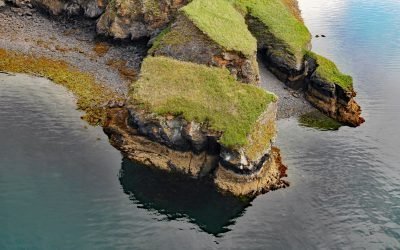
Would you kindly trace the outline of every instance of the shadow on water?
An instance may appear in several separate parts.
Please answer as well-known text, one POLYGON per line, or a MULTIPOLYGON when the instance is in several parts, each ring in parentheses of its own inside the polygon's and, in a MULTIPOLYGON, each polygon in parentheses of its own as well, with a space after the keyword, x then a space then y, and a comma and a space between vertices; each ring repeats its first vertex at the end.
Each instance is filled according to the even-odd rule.
POLYGON ((133 163, 127 159, 123 159, 120 175, 120 182, 125 192, 135 204, 140 204, 139 208, 143 208, 152 211, 156 211, 161 214, 166 216, 167 220, 174 220, 184 218, 197 225, 206 232, 218 236, 231 230, 228 227, 234 223, 236 218, 240 217, 246 208, 250 205, 250 201, 245 201, 229 195, 223 195, 215 190, 211 183, 203 182, 195 180, 176 174, 165 174, 165 172, 136 164, 133 163))

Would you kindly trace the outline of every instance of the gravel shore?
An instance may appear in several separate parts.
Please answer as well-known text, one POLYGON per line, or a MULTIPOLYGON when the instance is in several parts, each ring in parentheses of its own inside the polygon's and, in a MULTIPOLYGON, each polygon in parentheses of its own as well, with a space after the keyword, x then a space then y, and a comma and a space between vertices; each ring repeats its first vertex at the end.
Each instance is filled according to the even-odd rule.
MULTIPOLYGON (((116 41, 99 37, 96 33, 95 20, 81 18, 55 17, 49 16, 29 7, 16 8, 7 5, 0 8, 0 48, 55 59, 59 59, 67 62, 84 72, 88 72, 94 75, 98 81, 108 86, 122 94, 126 94, 130 82, 137 77, 141 63, 147 51, 146 41, 116 41)), ((278 111, 278 119, 296 116, 315 110, 303 97, 303 92, 290 90, 267 70, 263 62, 259 59, 260 68, 261 86, 279 96, 278 111)))
POLYGON ((310 103, 306 101, 303 91, 299 90, 297 91, 289 88, 283 83, 275 77, 272 73, 268 71, 262 59, 261 60, 259 56, 259 67, 261 83, 261 87, 269 91, 275 93, 279 97, 278 104, 278 108, 277 119, 283 119, 295 116, 296 117, 316 110, 310 103))
POLYGON ((0 48, 54 59, 59 59, 69 63, 84 72, 88 72, 94 75, 98 81, 110 87, 123 94, 127 93, 129 82, 136 77, 139 71, 141 62, 146 53, 146 42, 118 41, 111 41, 100 37, 96 35, 95 27, 95 20, 87 19, 60 17, 51 17, 36 10, 27 7, 19 8, 7 6, 0 8, 0 48))

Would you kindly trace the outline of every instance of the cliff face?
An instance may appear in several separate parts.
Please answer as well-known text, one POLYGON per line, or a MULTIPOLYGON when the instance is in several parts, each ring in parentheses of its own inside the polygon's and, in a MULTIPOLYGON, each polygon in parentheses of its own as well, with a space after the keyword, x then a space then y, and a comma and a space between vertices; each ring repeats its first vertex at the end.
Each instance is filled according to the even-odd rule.
POLYGON ((119 149, 131 160, 160 168, 167 171, 186 174, 196 178, 211 178, 221 190, 239 195, 252 195, 278 187, 286 185, 278 175, 271 177, 270 173, 278 173, 281 165, 275 163, 275 157, 272 153, 272 142, 276 135, 276 96, 254 86, 238 82, 226 70, 164 57, 149 57, 143 62, 141 77, 138 82, 132 84, 130 96, 126 110, 111 110, 104 130, 110 137, 112 144, 119 149), (247 183, 248 187, 233 189, 233 180, 242 179, 242 183, 247 183), (216 171, 221 174, 213 175, 216 171))
POLYGON ((351 77, 346 76, 339 71, 334 63, 325 58, 310 52, 311 46, 311 35, 301 19, 299 10, 296 1, 290 0, 273 0, 269 1, 265 0, 256 1, 244 0, 237 0, 233 2, 245 13, 247 23, 252 34, 257 38, 258 44, 258 48, 262 53, 267 63, 268 69, 278 78, 288 86, 295 89, 303 89, 306 93, 306 99, 317 108, 329 116, 344 124, 351 126, 358 126, 365 121, 361 116, 361 109, 355 100, 356 93, 352 86, 352 81, 351 77), (277 12, 281 15, 273 14, 277 12))

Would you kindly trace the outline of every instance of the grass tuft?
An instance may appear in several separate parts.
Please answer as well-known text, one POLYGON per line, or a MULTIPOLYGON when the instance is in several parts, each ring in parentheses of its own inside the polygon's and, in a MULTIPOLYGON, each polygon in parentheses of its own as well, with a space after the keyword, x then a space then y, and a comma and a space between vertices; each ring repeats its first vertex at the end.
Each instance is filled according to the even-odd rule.
POLYGON ((343 74, 340 71, 334 63, 328 59, 324 57, 310 51, 305 55, 317 61, 317 68, 315 72, 316 76, 328 82, 334 83, 335 84, 341 87, 345 90, 348 91, 352 91, 353 89, 353 80, 351 76, 343 74))
POLYGON ((208 125, 209 129, 223 133, 219 143, 229 148, 237 148, 248 144, 248 137, 260 116, 266 109, 270 102, 276 101, 277 97, 273 94, 254 86, 237 82, 226 69, 214 68, 187 62, 179 61, 164 57, 149 57, 144 60, 142 67, 141 77, 137 82, 132 84, 130 96, 134 104, 140 105, 149 111, 161 115, 169 115, 182 116, 188 121, 195 121, 208 125))
POLYGON ((47 78, 56 83, 64 86, 74 94, 77 98, 77 104, 78 108, 86 112, 83 119, 93 125, 100 125, 104 122, 106 115, 106 109, 104 108, 104 104, 111 100, 120 101, 124 98, 104 86, 97 84, 95 78, 91 75, 87 73, 84 73, 64 62, 59 60, 54 60, 43 57, 35 57, 31 55, 25 55, 0 49, 0 71, 29 74, 47 78))
POLYGON ((224 48, 229 51, 237 51, 242 53, 247 56, 252 55, 257 51, 257 41, 248 30, 244 17, 233 7, 231 3, 226 0, 195 0, 181 9, 186 16, 203 32, 212 40, 224 48))

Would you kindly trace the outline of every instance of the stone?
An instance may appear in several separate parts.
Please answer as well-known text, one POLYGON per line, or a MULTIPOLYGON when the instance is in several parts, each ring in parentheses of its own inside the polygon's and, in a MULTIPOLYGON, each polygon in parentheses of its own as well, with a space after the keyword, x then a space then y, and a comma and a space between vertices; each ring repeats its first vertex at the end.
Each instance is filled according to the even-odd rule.
POLYGON ((43 9, 53 15, 57 15, 66 14, 70 16, 84 15, 88 17, 93 18, 100 16, 104 12, 108 2, 108 0, 69 0, 71 1, 65 0, 31 0, 33 5, 43 9))
POLYGON ((187 0, 146 0, 142 1, 136 0, 116 0, 109 4, 104 14, 100 18, 97 23, 97 29, 98 33, 108 36, 120 39, 131 39, 133 40, 145 37, 153 37, 166 27, 175 15, 180 7, 187 3, 187 0))

